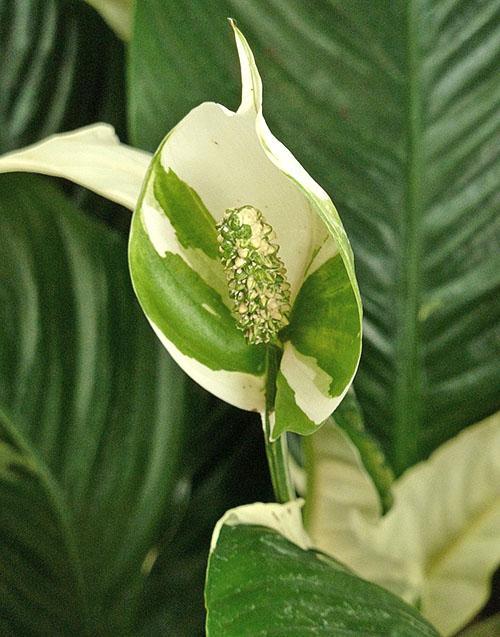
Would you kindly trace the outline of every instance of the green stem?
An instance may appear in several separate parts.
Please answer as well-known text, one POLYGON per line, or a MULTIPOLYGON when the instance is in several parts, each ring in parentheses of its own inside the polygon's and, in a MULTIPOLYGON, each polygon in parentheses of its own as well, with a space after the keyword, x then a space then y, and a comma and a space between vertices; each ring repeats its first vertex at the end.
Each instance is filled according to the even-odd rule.
POLYGON ((270 345, 267 350, 266 362, 267 366, 266 395, 266 407, 263 416, 263 423, 266 453, 270 471, 271 479, 276 500, 280 503, 285 503, 296 498, 296 494, 292 484, 289 468, 288 457, 288 450, 286 438, 286 433, 281 435, 276 441, 270 441, 271 428, 270 415, 274 409, 276 389, 276 379, 279 367, 279 363, 281 356, 281 350, 275 346, 270 345))
MULTIPOLYGON (((273 488, 276 500, 280 503, 285 503, 291 500, 295 499, 296 495, 291 482, 291 478, 288 465, 288 451, 286 439, 286 434, 282 434, 276 441, 271 442, 269 439, 269 431, 266 423, 264 429, 266 453, 270 471, 273 488)), ((267 413, 264 421, 268 422, 267 413)))

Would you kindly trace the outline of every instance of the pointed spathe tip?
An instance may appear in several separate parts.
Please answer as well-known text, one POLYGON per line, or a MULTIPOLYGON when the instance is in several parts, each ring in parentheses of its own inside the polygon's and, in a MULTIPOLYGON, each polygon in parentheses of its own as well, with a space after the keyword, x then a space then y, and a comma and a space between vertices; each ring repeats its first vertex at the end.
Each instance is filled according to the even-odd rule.
POLYGON ((242 87, 242 95, 240 107, 238 109, 238 113, 242 114, 248 112, 255 114, 260 113, 262 108, 262 84, 260 76, 256 66, 254 57, 251 49, 245 37, 238 27, 235 20, 229 16, 228 20, 233 30, 236 42, 240 64, 242 87))

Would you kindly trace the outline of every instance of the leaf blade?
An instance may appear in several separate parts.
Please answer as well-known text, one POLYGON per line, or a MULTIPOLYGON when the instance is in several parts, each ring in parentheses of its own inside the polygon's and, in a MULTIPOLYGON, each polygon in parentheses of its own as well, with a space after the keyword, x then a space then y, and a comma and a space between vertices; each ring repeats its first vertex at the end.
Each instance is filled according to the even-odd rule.
POLYGON ((367 481, 358 458, 334 428, 325 426, 313 437, 307 441, 310 445, 308 469, 311 477, 307 516, 308 527, 316 543, 324 550, 330 552, 364 577, 383 586, 412 603, 419 602, 422 614, 446 635, 453 634, 474 617, 488 599, 491 577, 499 563, 498 536, 500 505, 497 456, 500 447, 500 430, 497 415, 469 428, 434 452, 429 459, 413 467, 393 483, 394 506, 381 519, 374 485, 367 481))
POLYGON ((86 124, 94 120, 98 109, 103 104, 99 92, 103 63, 112 61, 115 47, 106 36, 105 29, 94 16, 92 11, 82 3, 68 3, 55 0, 28 0, 22 4, 9 0, 3 0, 0 4, 0 57, 9 63, 3 65, 0 80, 0 154, 24 146, 58 131, 86 124))
POLYGON ((76 635, 84 635, 89 616, 82 570, 77 557, 74 533, 63 498, 44 467, 34 457, 8 417, 0 410, 0 500, 2 504, 0 511, 0 562, 2 566, 2 576, 0 580, 0 628, 4 634, 39 634, 40 627, 54 633, 71 632, 76 635), (37 614, 24 613, 18 599, 29 597, 37 614), (39 530, 36 534, 31 531, 33 526, 39 530), (24 513, 19 520, 19 511, 24 513))
MULTIPOLYGON (((82 635, 106 629, 111 635, 128 631, 144 576, 140 568, 160 529, 168 525, 163 518, 184 477, 183 453, 188 423, 205 404, 206 396, 187 381, 157 342, 134 299, 128 276, 126 246, 120 236, 80 214, 53 186, 31 175, 1 175, 0 230, 5 239, 0 248, 1 275, 1 319, 0 406, 11 415, 15 425, 64 497, 66 514, 75 530, 76 555, 81 561, 85 588, 90 607, 82 635)), ((24 584, 27 594, 15 591, 13 601, 31 622, 29 595, 42 594, 29 586, 29 577, 24 584)), ((3 569, 0 573, 2 585, 7 575, 3 569)))
MULTIPOLYGON (((276 505, 251 505, 240 508, 242 520, 227 518, 220 521, 214 536, 215 544, 209 560, 206 586, 207 616, 207 635, 226 637, 249 635, 263 636, 271 633, 277 635, 343 635, 347 631, 369 635, 387 635, 392 631, 407 635, 438 635, 413 609, 383 590, 355 577, 340 564, 322 554, 301 548, 271 527, 281 516, 286 527, 292 523, 289 508, 274 512, 271 523, 262 521, 263 526, 258 526, 258 516, 264 514, 266 506, 277 508, 276 505), (245 516, 251 516, 245 523, 245 516)), ((236 508, 232 516, 239 516, 236 508)))

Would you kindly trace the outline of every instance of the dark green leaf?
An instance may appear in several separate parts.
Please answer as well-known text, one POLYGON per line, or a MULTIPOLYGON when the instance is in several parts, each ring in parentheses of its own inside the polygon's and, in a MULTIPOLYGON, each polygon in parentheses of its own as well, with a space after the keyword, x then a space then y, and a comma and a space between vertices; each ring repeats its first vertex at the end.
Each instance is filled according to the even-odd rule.
POLYGON ((13 423, 3 430, 0 463, 0 590, 9 589, 9 597, 0 597, 0 621, 16 635, 78 634, 123 635, 134 611, 135 597, 143 583, 141 567, 146 555, 170 521, 164 517, 186 470, 180 454, 187 433, 206 403, 206 394, 188 382, 159 345, 135 301, 129 281, 125 241, 113 233, 79 214, 52 186, 26 174, 0 176, 0 348, 0 407, 13 423), (86 607, 75 592, 74 603, 66 604, 61 588, 67 581, 71 591, 82 585, 86 607), (74 629, 68 632, 57 629, 63 617, 74 629), (46 572, 46 587, 39 584, 46 572))
POLYGON ((363 2, 280 0, 223 0, 190 5, 153 0, 138 4, 129 77, 131 130, 135 143, 152 150, 171 127, 195 105, 212 99, 234 109, 238 105, 239 77, 234 45, 225 18, 232 15, 248 38, 264 81, 264 111, 272 129, 332 196, 339 209, 353 245, 366 315, 364 353, 355 386, 369 426, 378 434, 398 474, 463 428, 494 412, 499 407, 498 320, 500 314, 497 193, 499 166, 498 142, 500 95, 497 72, 500 46, 500 5, 494 0, 363 2))
POLYGON ((214 400, 215 418, 200 424, 192 441, 190 449, 198 464, 194 473, 189 501, 179 513, 179 524, 174 535, 168 533, 157 546, 158 556, 145 584, 142 602, 137 611, 138 636, 145 637, 160 635, 174 635, 178 637, 195 637, 204 635, 204 623, 203 590, 211 536, 216 522, 229 508, 255 501, 268 501, 273 497, 263 445, 262 428, 258 415, 221 405, 217 408, 214 400))
POLYGON ((316 552, 303 550, 272 530, 260 526, 223 526, 215 549, 210 558, 207 575, 206 600, 208 610, 207 633, 209 637, 266 637, 270 636, 303 637, 310 635, 340 636, 345 635, 416 637, 436 636, 437 632, 414 609, 383 589, 358 578, 332 559, 316 552))
POLYGON ((134 144, 148 150, 154 151, 167 132, 195 106, 205 101, 218 101, 236 110, 240 90, 238 64, 232 35, 226 18, 231 15, 227 1, 196 3, 196 11, 175 4, 154 0, 147 3, 138 3, 136 9, 133 36, 130 46, 129 89, 129 115, 131 139, 134 144), (169 40, 168 45, 163 39, 167 36, 169 40))
POLYGON ((88 614, 81 567, 79 562, 65 498, 51 478, 43 464, 30 450, 6 415, 0 412, 0 633, 5 637, 46 634, 55 635, 84 635, 84 619, 88 614))
MULTIPOLYGON (((108 117, 114 114, 109 104, 109 92, 101 93, 102 89, 111 87, 110 79, 106 77, 104 61, 113 63, 118 47, 97 15, 85 3, 65 0, 0 0, 0 57, 2 61, 0 77, 0 153, 26 145, 57 131, 91 123, 100 111, 108 117)), ((116 111, 116 90, 113 107, 116 111)))

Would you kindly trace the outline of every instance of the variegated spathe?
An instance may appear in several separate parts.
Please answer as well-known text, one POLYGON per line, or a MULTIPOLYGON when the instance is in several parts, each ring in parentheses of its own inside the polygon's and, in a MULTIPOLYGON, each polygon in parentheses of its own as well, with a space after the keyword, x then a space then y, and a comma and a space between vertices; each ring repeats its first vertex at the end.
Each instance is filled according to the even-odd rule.
POLYGON ((205 103, 192 110, 166 137, 153 158, 133 220, 130 242, 130 265, 135 290, 148 318, 167 349, 189 375, 214 394, 239 407, 263 412, 266 406, 267 373, 266 348, 268 342, 278 346, 281 362, 277 375, 273 412, 270 416, 272 439, 287 430, 310 434, 338 405, 352 381, 359 360, 361 339, 361 304, 353 267, 352 254, 338 214, 326 193, 315 183, 286 148, 271 135, 262 115, 262 85, 250 48, 240 31, 233 24, 242 72, 242 103, 235 114, 219 104, 205 103))

